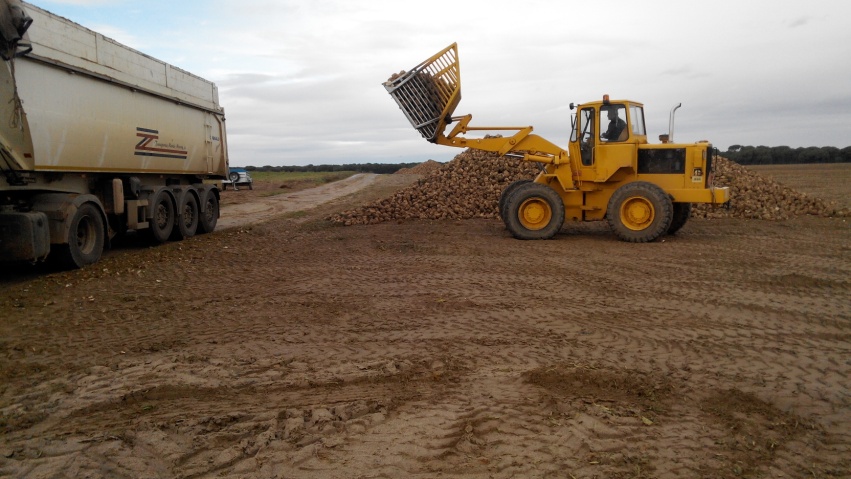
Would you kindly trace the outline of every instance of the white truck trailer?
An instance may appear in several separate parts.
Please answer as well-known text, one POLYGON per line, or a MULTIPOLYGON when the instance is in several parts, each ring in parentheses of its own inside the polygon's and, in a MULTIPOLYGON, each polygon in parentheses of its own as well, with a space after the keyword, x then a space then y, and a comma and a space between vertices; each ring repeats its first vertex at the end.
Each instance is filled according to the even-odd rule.
POLYGON ((226 178, 228 166, 225 120, 215 84, 125 46, 73 22, 19 0, 0 0, 0 46, 3 64, 0 68, 0 261, 39 261, 49 257, 70 268, 96 263, 113 236, 135 230, 150 237, 156 244, 214 230, 219 216, 219 192, 216 181, 226 178))

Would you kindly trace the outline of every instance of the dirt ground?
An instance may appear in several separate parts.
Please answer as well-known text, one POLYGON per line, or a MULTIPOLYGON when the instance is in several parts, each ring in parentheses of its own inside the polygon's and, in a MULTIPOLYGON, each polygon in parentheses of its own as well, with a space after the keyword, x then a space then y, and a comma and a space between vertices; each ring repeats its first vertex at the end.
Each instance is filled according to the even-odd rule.
MULTIPOLYGON (((781 222, 730 219, 692 220, 679 234, 648 245, 619 242, 604 224, 569 224, 552 241, 514 241, 498 220, 412 221, 348 227, 333 226, 325 219, 332 213, 384 197, 418 179, 411 175, 354 177, 336 198, 331 184, 323 195, 265 196, 275 185, 224 193, 221 231, 153 248, 129 240, 92 267, 68 272, 2 266, 0 287, 0 478, 675 478, 851 478, 851 225, 847 219, 805 217, 781 222), (300 204, 259 224, 252 224, 252 211, 268 211, 274 201, 300 204)), ((835 182, 834 196, 848 202, 848 178, 835 182)))

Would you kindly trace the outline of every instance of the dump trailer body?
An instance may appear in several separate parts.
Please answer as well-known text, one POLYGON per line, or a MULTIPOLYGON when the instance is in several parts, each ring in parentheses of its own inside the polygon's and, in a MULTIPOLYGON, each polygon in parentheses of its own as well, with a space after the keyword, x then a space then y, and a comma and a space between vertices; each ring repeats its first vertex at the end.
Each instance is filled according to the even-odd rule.
POLYGON ((63 18, 29 5, 24 5, 33 21, 27 33, 33 51, 13 60, 15 66, 2 69, 5 118, 19 117, 18 129, 1 124, 3 142, 10 146, 19 169, 30 171, 54 171, 184 173, 225 177, 227 171, 223 113, 215 84, 125 46, 63 18), (20 99, 21 115, 15 115, 14 87, 20 99))
MULTIPOLYGON (((15 236, 19 230, 39 229, 40 220, 48 220, 49 245, 60 246, 79 241, 73 216, 82 205, 91 204, 101 217, 92 219, 104 230, 105 242, 115 234, 129 230, 143 230, 158 225, 157 238, 188 236, 200 228, 201 232, 212 229, 218 216, 218 193, 214 181, 227 177, 228 163, 224 110, 220 105, 216 84, 135 50, 59 16, 23 2, 0 0, 0 9, 17 4, 32 21, 17 43, 14 53, 0 67, 0 117, 11 120, 0 122, 0 260, 35 260, 48 255, 42 247, 27 247, 31 241, 15 236)), ((82 232, 89 226, 84 220, 82 232)))

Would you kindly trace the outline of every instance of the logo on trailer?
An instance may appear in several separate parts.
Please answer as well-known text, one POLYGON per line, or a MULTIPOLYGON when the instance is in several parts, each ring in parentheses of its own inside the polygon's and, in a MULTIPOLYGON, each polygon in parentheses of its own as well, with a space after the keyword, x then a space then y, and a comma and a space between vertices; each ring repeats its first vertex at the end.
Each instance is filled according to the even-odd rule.
POLYGON ((188 156, 188 150, 183 146, 170 143, 161 143, 159 140, 159 131, 137 127, 137 136, 142 140, 135 146, 135 155, 140 156, 146 156, 181 159, 185 160, 188 156))

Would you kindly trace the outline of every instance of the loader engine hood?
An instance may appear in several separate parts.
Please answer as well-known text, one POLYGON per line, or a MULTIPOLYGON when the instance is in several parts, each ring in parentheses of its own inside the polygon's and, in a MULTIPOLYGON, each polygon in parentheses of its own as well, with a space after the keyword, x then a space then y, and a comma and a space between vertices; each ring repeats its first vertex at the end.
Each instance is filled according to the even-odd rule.
POLYGON ((19 55, 25 54, 31 51, 31 46, 27 43, 20 40, 24 40, 26 32, 33 20, 26 13, 20 0, 0 0, 0 56, 7 61, 19 55))

